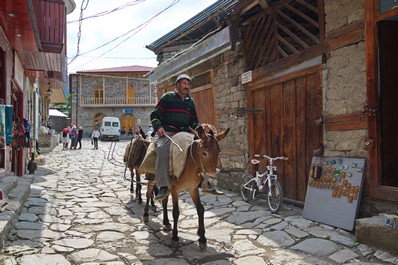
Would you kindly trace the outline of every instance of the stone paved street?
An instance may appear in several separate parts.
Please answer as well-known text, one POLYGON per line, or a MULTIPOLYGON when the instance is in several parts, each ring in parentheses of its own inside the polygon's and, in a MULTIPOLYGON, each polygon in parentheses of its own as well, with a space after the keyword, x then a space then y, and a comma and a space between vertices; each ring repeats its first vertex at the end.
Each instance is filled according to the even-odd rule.
MULTIPOLYGON (((208 250, 202 253, 197 243, 197 214, 188 194, 182 194, 180 200, 179 247, 175 249, 171 247, 171 232, 163 231, 160 211, 151 211, 149 224, 145 224, 142 219, 144 205, 135 202, 129 191, 130 183, 123 178, 124 167, 121 163, 127 141, 117 142, 113 157, 107 157, 111 142, 99 142, 99 150, 93 150, 89 141, 85 139, 81 150, 63 151, 60 144, 52 152, 46 155, 46 163, 38 169, 33 177, 30 196, 23 208, 18 221, 9 235, 2 250, 3 262, 7 265, 66 265, 70 264, 99 265, 150 264, 213 264, 236 264, 240 265, 283 264, 398 264, 398 257, 356 242, 354 234, 302 218, 302 209, 287 204, 280 214, 271 214, 267 209, 266 203, 261 200, 251 204, 242 201, 240 195, 228 192, 225 196, 203 195, 202 200, 206 209, 205 216, 206 235, 208 240, 208 250)), ((171 202, 169 202, 169 217, 172 218, 171 211, 171 202)))

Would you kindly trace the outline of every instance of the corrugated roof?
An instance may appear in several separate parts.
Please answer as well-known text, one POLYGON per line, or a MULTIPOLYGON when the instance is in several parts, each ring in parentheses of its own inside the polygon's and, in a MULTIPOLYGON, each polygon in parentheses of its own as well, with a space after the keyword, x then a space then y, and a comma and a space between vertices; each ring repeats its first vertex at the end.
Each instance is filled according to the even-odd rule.
POLYGON ((219 0, 190 19, 168 33, 145 47, 156 54, 166 47, 171 46, 182 46, 195 43, 209 33, 221 27, 225 22, 228 17, 233 11, 238 2, 237 0, 219 0))
POLYGON ((124 72, 129 72, 129 73, 133 72, 146 73, 151 71, 155 68, 151 67, 135 65, 131 65, 133 66, 125 66, 109 68, 100 69, 88 70, 79 71, 76 73, 114 73, 119 72, 117 73, 124 72))

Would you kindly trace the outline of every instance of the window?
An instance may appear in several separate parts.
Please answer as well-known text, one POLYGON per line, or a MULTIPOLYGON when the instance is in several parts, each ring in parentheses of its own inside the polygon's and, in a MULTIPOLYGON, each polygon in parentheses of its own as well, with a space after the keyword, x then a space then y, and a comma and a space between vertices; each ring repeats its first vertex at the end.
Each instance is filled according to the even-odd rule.
POLYGON ((103 104, 103 88, 95 88, 94 92, 94 96, 95 104, 103 104))

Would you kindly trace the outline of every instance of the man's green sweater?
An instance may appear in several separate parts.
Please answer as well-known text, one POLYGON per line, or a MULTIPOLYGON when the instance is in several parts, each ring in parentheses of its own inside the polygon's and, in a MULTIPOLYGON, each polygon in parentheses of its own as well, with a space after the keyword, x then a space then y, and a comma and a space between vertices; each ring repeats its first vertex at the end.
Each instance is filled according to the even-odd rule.
POLYGON ((163 127, 165 131, 178 132, 183 131, 190 132, 189 127, 193 129, 197 128, 199 124, 194 101, 189 94, 185 95, 184 102, 175 90, 174 92, 170 92, 163 94, 163 95, 155 108, 152 112, 150 116, 151 122, 155 132, 161 127, 163 127))

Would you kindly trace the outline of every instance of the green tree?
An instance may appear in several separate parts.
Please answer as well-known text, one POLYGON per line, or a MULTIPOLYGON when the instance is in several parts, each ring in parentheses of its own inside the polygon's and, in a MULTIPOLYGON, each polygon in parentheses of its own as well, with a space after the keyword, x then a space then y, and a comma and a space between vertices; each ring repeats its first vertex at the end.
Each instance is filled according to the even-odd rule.
POLYGON ((70 119, 71 107, 71 100, 72 98, 70 94, 67 96, 67 100, 66 103, 53 103, 52 106, 55 110, 56 109, 61 112, 68 116, 70 119))

